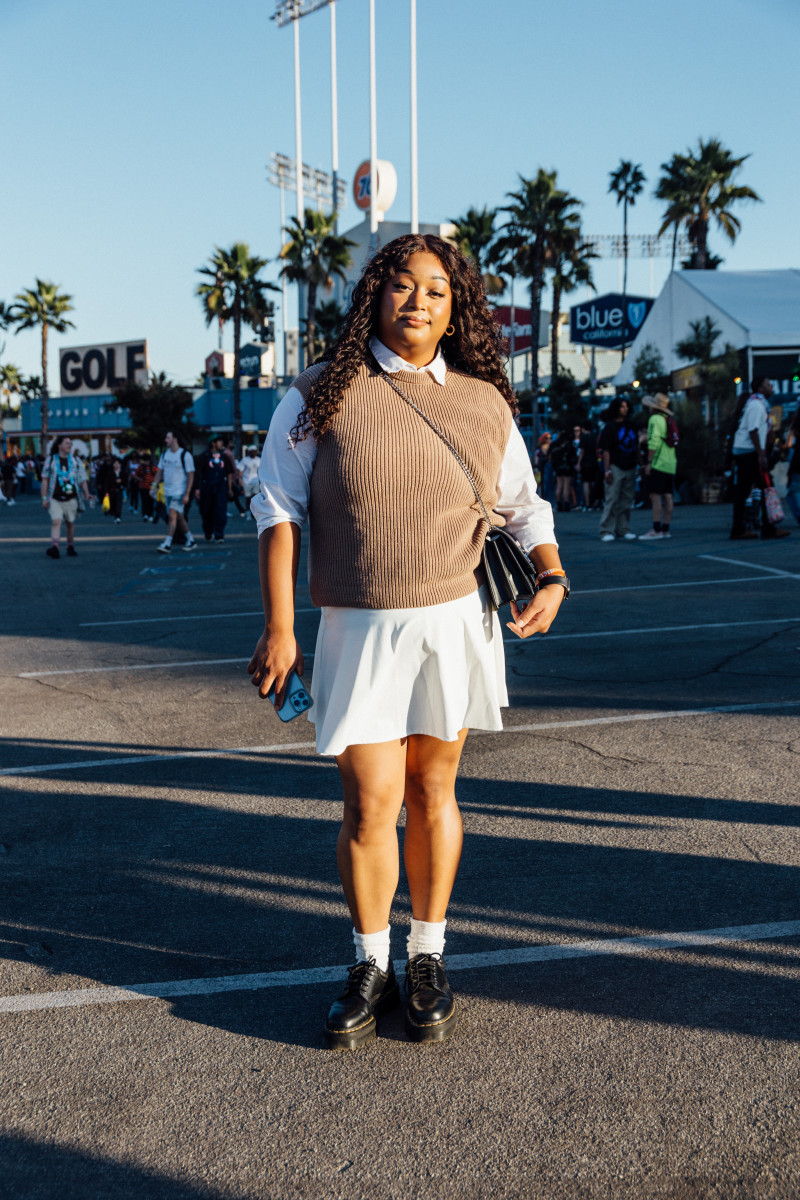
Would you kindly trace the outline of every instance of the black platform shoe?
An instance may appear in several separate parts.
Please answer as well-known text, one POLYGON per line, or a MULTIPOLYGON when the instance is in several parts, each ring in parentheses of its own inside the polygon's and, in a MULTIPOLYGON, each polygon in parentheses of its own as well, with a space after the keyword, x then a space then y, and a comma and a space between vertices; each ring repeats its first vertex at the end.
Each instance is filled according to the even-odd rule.
POLYGON ((444 958, 438 954, 419 954, 409 960, 406 967, 406 1003, 405 1026, 409 1038, 416 1042, 429 1042, 446 1040, 452 1033, 457 1023, 454 999, 446 977, 444 958))
POLYGON ((399 989, 391 959, 386 973, 378 969, 373 958, 359 962, 348 970, 348 978, 343 994, 335 1000, 329 1012, 324 1033, 326 1047, 333 1049, 352 1049, 371 1040, 376 1036, 377 1019, 397 1006, 400 1000, 399 989))

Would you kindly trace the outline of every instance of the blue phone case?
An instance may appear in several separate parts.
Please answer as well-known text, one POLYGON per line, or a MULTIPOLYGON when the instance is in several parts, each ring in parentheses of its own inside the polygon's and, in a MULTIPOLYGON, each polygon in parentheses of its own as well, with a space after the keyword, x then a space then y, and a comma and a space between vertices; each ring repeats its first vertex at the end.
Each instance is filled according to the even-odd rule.
MULTIPOLYGON (((292 672, 287 686, 283 706, 276 712, 282 721, 287 722, 304 713, 312 706, 313 702, 296 673, 292 672)), ((274 686, 270 690, 267 697, 274 705, 275 691, 274 686)))

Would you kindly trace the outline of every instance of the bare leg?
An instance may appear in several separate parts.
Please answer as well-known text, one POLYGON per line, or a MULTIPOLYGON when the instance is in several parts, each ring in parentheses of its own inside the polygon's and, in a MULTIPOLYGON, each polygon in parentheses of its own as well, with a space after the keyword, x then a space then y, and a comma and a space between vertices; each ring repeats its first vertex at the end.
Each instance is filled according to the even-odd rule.
POLYGON ((61 518, 57 520, 51 520, 51 541, 56 544, 60 541, 61 525, 61 518))
POLYGON ((349 746, 337 759, 344 795, 344 814, 337 844, 337 861, 342 884, 355 928, 360 933, 380 932, 388 925, 391 906, 399 880, 399 857, 397 822, 404 796, 407 738, 385 743, 349 746))
POLYGON ((74 544, 75 525, 74 522, 65 521, 67 544, 74 544))
POLYGON ((455 780, 467 732, 465 728, 459 733, 457 742, 446 742, 430 736, 415 735, 408 738, 405 790, 406 822, 404 845, 404 860, 410 891, 413 915, 418 921, 439 922, 444 920, 460 859, 463 840, 463 827, 455 796, 455 780))
POLYGON ((168 511, 168 527, 167 534, 170 538, 174 537, 178 514, 176 510, 170 508, 168 511))
POLYGON ((674 499, 673 494, 667 493, 662 497, 663 501, 663 524, 670 525, 674 506, 674 499))
POLYGON ((662 507, 661 504, 662 497, 657 494, 651 494, 650 498, 651 502, 653 518, 653 523, 660 523, 662 518, 661 511, 662 507))

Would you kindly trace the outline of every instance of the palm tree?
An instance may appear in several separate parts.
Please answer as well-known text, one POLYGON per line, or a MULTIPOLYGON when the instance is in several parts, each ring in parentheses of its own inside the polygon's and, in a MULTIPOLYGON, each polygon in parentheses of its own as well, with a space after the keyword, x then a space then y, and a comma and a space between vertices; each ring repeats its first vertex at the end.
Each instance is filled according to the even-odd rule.
POLYGON ((345 236, 335 234, 336 212, 326 213, 306 207, 303 225, 296 217, 290 218, 289 226, 284 230, 289 240, 281 247, 280 258, 285 261, 280 273, 288 280, 305 286, 307 290, 305 324, 306 363, 313 361, 316 338, 316 316, 317 292, 321 286, 328 293, 333 286, 335 275, 345 281, 345 270, 353 264, 349 250, 356 244, 345 236))
POLYGON ((677 242, 681 225, 687 224, 693 213, 692 205, 688 198, 689 188, 687 173, 689 166, 687 156, 675 154, 669 162, 661 164, 663 174, 654 190, 654 196, 667 204, 659 231, 659 237, 671 227, 673 232, 673 239, 671 261, 671 270, 675 270, 675 263, 677 252, 677 242))
POLYGON ((552 244, 552 278, 553 300, 551 318, 551 381, 556 379, 558 372, 558 339, 560 306, 562 294, 570 293, 584 285, 594 290, 591 261, 599 256, 591 247, 582 241, 578 214, 570 214, 566 220, 555 229, 552 244))
POLYGON ((234 337, 234 369, 233 386, 234 408, 234 445, 236 457, 240 459, 242 451, 242 427, 240 362, 241 330, 243 321, 249 324, 265 316, 267 311, 266 290, 278 290, 274 285, 259 278, 259 274, 269 260, 250 255, 249 244, 237 241, 228 251, 216 246, 208 265, 197 270, 210 281, 197 284, 196 295, 201 299, 207 323, 233 321, 234 337))
POLYGON ((669 206, 664 216, 660 233, 675 223, 678 208, 685 214, 678 219, 685 224, 693 249, 689 265, 696 269, 711 269, 722 261, 710 255, 708 248, 708 231, 712 218, 733 244, 741 228, 741 221, 731 212, 733 205, 743 200, 761 201, 759 195, 749 186, 735 184, 733 180, 749 155, 735 157, 716 137, 704 141, 699 138, 696 152, 690 148, 685 155, 675 155, 670 164, 661 164, 665 173, 656 190, 657 198, 667 199, 669 206))
POLYGON ((19 367, 9 363, 0 366, 0 435, 2 435, 2 420, 4 407, 10 407, 11 396, 14 392, 20 397, 22 389, 22 375, 19 367))
POLYGON ((58 291, 58 285, 37 278, 35 290, 25 290, 17 294, 9 311, 10 318, 19 331, 41 325, 41 354, 42 376, 41 399, 41 449, 44 454, 48 435, 48 397, 47 376, 48 354, 48 335, 50 328, 56 333, 63 333, 69 328, 75 328, 75 324, 64 315, 73 310, 72 296, 58 291))
POLYGON ((464 216, 454 221, 455 231, 453 239, 461 250, 474 264, 482 279, 487 296, 500 295, 505 289, 505 281, 499 276, 484 269, 491 260, 491 246, 495 236, 495 223, 497 210, 485 207, 480 210, 469 208, 464 216))
POLYGON ((338 337, 343 325, 345 313, 335 299, 319 303, 316 308, 316 337, 315 354, 320 355, 326 353, 338 337))
POLYGON ((623 206, 623 296, 627 294, 628 238, 628 207, 634 205, 637 196, 641 194, 646 179, 640 164, 635 164, 628 160, 621 160, 617 168, 610 173, 610 181, 608 191, 616 195, 618 206, 621 202, 623 206))
POLYGON ((538 438, 538 338, 542 295, 546 271, 552 265, 554 231, 573 216, 577 217, 576 209, 581 202, 556 186, 557 171, 547 172, 541 167, 534 179, 519 178, 519 190, 507 194, 511 203, 500 210, 509 214, 509 219, 502 228, 495 245, 498 262, 507 263, 513 259, 518 274, 530 281, 531 333, 531 386, 533 401, 534 433, 538 438))

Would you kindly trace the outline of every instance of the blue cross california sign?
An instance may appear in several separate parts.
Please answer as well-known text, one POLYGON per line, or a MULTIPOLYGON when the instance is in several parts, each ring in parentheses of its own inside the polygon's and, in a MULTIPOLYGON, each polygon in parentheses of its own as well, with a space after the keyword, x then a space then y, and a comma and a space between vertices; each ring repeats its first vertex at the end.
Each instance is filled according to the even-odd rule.
POLYGON ((570 308, 570 336, 573 343, 599 346, 605 348, 615 348, 632 342, 645 320, 654 302, 651 298, 636 296, 624 296, 618 293, 609 293, 570 308))

